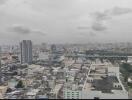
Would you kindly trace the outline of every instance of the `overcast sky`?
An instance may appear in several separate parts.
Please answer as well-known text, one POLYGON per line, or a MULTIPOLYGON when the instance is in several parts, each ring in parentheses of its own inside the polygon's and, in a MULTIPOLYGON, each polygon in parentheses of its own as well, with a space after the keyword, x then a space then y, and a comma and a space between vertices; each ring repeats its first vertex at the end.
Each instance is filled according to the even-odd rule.
POLYGON ((0 0, 0 44, 5 44, 18 43, 22 40, 25 39, 29 39, 33 41, 35 43, 40 43, 44 42, 51 43, 77 43, 100 42, 132 42, 132 0, 0 0))

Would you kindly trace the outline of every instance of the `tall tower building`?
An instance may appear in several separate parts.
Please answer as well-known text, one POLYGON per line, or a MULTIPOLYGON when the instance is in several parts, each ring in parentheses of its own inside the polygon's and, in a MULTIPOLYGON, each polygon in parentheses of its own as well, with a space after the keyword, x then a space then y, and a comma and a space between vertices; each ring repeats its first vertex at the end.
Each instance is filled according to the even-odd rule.
POLYGON ((2 51, 2 47, 0 45, 0 54, 2 51))
POLYGON ((32 44, 31 40, 24 40, 20 43, 21 55, 21 64, 27 63, 30 64, 32 63, 32 44))
POLYGON ((0 48, 0 84, 2 79, 2 74, 1 69, 2 71, 1 66, 2 68, 1 63, 1 45, 0 48))

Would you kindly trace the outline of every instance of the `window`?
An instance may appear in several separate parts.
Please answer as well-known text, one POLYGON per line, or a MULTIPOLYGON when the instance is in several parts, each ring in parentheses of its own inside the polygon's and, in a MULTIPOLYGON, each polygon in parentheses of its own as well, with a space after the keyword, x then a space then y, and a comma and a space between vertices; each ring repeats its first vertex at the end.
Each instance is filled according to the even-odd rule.
POLYGON ((67 92, 67 95, 70 95, 70 92, 67 92))
POLYGON ((79 95, 78 91, 76 94, 79 95))

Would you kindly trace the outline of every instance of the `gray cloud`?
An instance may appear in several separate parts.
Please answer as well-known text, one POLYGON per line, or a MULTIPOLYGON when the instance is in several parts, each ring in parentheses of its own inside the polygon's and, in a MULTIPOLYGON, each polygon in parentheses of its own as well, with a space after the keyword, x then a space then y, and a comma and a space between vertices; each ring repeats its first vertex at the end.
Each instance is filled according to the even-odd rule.
POLYGON ((8 29, 8 31, 20 34, 29 34, 33 31, 32 30, 28 28, 23 26, 16 25, 11 27, 8 29))
POLYGON ((95 31, 103 31, 107 29, 107 24, 104 24, 104 22, 107 23, 108 21, 109 20, 113 18, 113 17, 119 15, 117 16, 125 14, 130 13, 132 12, 132 9, 128 8, 127 8, 113 7, 115 8, 108 10, 103 11, 105 12, 97 12, 90 14, 93 16, 94 20, 92 24, 91 29, 95 31))
POLYGON ((13 26, 9 28, 8 27, 8 32, 10 32, 24 35, 36 33, 36 34, 45 35, 44 33, 38 30, 31 29, 27 27, 19 25, 15 25, 13 26))
POLYGON ((96 12, 92 14, 92 15, 94 19, 94 20, 92 24, 91 29, 95 31, 103 31, 107 29, 106 25, 103 23, 105 22, 109 19, 111 19, 111 15, 110 17, 108 13, 104 11, 105 12, 96 12))
POLYGON ((84 26, 80 26, 76 28, 82 30, 87 29, 91 29, 95 31, 103 31, 107 29, 106 24, 105 26, 104 21, 111 19, 111 15, 110 17, 109 14, 105 11, 103 12, 96 12, 91 14, 94 19, 94 20, 91 27, 84 26))
POLYGON ((110 11, 112 15, 120 15, 127 14, 132 12, 132 9, 128 8, 125 8, 115 7, 111 10, 113 11, 110 11))
POLYGON ((1 5, 5 4, 8 0, 0 0, 0 5, 1 5))
POLYGON ((103 31, 107 29, 107 27, 103 24, 100 22, 95 22, 94 24, 93 22, 92 28, 91 26, 92 30, 97 31, 103 31))
POLYGON ((109 12, 103 11, 105 12, 96 12, 92 14, 92 15, 96 21, 106 20, 111 18, 108 13, 109 12))

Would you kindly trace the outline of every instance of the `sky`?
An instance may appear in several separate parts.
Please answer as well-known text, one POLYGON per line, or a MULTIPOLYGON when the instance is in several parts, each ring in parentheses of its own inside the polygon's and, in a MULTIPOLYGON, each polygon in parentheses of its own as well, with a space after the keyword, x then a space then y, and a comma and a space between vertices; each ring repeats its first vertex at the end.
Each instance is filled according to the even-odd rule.
POLYGON ((41 42, 50 43, 78 43, 101 42, 132 42, 132 8, 131 3, 132 5, 132 0, 0 0, 0 44, 17 44, 22 40, 28 39, 33 41, 33 43, 43 43, 41 42))

